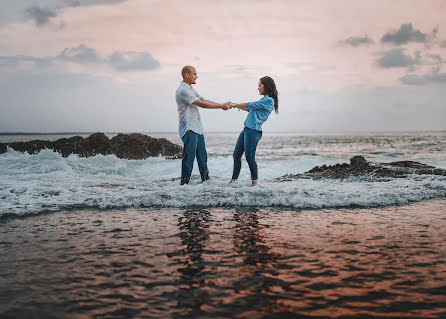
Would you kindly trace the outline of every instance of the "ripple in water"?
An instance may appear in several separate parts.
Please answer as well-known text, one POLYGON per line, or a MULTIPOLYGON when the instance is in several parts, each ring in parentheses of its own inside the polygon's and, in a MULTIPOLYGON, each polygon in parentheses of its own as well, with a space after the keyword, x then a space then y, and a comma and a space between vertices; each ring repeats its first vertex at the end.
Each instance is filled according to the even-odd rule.
POLYGON ((446 314, 446 250, 445 245, 446 203, 443 199, 399 207, 367 209, 309 210, 298 211, 263 209, 210 209, 188 210, 135 209, 100 211, 87 210, 56 213, 3 221, 0 228, 0 317, 5 318, 248 318, 325 318, 329 317, 360 318, 444 318, 446 314))

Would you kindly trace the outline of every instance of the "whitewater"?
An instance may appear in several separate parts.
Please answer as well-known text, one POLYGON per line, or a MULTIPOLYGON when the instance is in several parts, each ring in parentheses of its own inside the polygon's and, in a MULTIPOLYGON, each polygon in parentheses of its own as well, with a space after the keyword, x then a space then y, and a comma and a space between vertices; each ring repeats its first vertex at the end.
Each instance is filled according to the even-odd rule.
MULTIPOLYGON (((65 158, 50 150, 44 150, 37 154, 20 153, 10 149, 0 156, 0 216, 16 216, 68 209, 96 208, 101 209, 136 207, 170 207, 174 208, 203 207, 283 207, 297 208, 374 207, 393 205, 402 205, 429 199, 446 197, 446 176, 415 175, 404 178, 371 181, 359 178, 350 178, 346 180, 318 179, 298 179, 290 181, 277 181, 282 175, 303 173, 316 166, 347 162, 353 155, 362 155, 369 161, 388 162, 402 160, 412 160, 446 169, 446 132, 430 132, 424 133, 386 133, 302 134, 293 133, 281 134, 266 133, 261 141, 257 152, 260 180, 260 184, 254 188, 250 184, 247 162, 243 163, 240 179, 236 184, 228 184, 232 170, 232 152, 238 133, 210 133, 206 135, 209 171, 212 179, 204 183, 199 180, 196 163, 190 185, 180 186, 179 180, 181 161, 162 158, 150 158, 143 160, 132 160, 120 159, 113 155, 84 158, 74 155, 65 158)), ((20 141, 35 139, 58 139, 60 135, 37 136, 0 136, 1 142, 20 141)), ((149 134, 150 136, 166 138, 180 145, 179 137, 175 134, 149 134)))

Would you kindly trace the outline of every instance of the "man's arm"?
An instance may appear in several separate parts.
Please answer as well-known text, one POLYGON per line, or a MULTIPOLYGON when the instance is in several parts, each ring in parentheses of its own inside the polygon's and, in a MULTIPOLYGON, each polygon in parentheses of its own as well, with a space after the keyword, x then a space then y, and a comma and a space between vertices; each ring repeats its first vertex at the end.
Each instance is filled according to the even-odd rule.
POLYGON ((231 108, 231 106, 230 102, 226 102, 225 104, 220 104, 209 100, 203 99, 205 98, 201 98, 192 103, 200 107, 210 109, 218 109, 218 108, 222 109, 227 110, 231 108))

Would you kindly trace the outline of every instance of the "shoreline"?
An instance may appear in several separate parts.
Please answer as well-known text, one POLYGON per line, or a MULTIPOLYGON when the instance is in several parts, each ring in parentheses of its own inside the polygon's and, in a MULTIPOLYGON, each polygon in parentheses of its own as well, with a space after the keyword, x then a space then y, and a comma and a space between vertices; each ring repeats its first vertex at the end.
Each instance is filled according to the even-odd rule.
POLYGON ((197 205, 181 207, 145 206, 131 207, 133 206, 123 207, 102 208, 87 206, 81 207, 77 206, 68 208, 66 207, 54 209, 48 209, 36 212, 27 212, 18 214, 13 212, 0 212, 0 222, 5 221, 19 219, 24 219, 67 212, 70 213, 76 212, 89 211, 97 213, 111 211, 125 212, 127 210, 167 211, 176 210, 201 210, 206 209, 227 211, 234 210, 253 210, 251 209, 268 210, 273 212, 288 211, 294 211, 298 212, 305 211, 318 211, 331 210, 336 211, 353 210, 365 210, 386 209, 402 207, 408 207, 425 203, 438 202, 446 202, 446 196, 444 196, 421 200, 422 201, 414 201, 407 203, 383 205, 369 206, 352 205, 332 207, 301 207, 297 208, 292 206, 287 206, 283 205, 279 206, 261 206, 257 205, 247 206, 211 206, 197 205))

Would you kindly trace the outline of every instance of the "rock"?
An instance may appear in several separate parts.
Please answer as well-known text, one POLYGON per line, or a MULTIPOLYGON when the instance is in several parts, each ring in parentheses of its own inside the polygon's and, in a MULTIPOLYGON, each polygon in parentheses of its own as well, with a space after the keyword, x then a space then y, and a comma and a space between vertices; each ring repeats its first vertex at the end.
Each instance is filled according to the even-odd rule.
POLYGON ((64 157, 66 157, 72 154, 81 154, 81 145, 85 139, 80 136, 74 136, 70 138, 63 138, 59 139, 52 143, 52 147, 50 148, 59 153, 64 157))
POLYGON ((57 140, 53 143, 51 148, 55 151, 59 152, 63 157, 67 157, 71 154, 76 154, 83 157, 88 157, 93 156, 99 154, 105 155, 112 154, 112 150, 110 141, 107 136, 103 133, 95 133, 84 139, 80 136, 75 136, 68 138, 62 138, 57 140))
POLYGON ((430 166, 420 163, 412 161, 395 161, 397 162, 393 162, 386 164, 388 165, 398 167, 403 167, 419 169, 422 168, 432 168, 434 167, 430 166))
POLYGON ((328 166, 324 165, 320 167, 318 166, 303 174, 291 175, 290 174, 280 177, 279 180, 283 181, 292 180, 300 178, 311 178, 316 179, 321 178, 344 179, 351 177, 359 177, 368 180, 381 180, 391 178, 404 178, 411 174, 425 175, 425 174, 446 176, 446 170, 416 162, 410 161, 402 161, 387 163, 373 163, 369 162, 362 156, 355 156, 350 159, 350 164, 345 163, 332 165, 328 166))
POLYGON ((358 167, 356 168, 363 167, 364 167, 368 165, 368 163, 366 159, 362 156, 355 156, 350 159, 350 165, 353 167, 358 167))
POLYGON ((17 151, 24 152, 26 152, 30 154, 34 154, 39 153, 42 149, 51 148, 52 142, 48 141, 34 140, 35 141, 25 142, 18 142, 8 143, 7 145, 11 148, 17 151))
POLYGON ((0 154, 5 153, 7 150, 7 144, 5 143, 0 143, 0 154))
POLYGON ((113 152, 117 156, 121 158, 134 159, 141 159, 149 157, 164 156, 168 158, 181 158, 182 154, 182 147, 172 143, 164 138, 157 139, 152 137, 137 133, 131 134, 119 134, 111 139, 111 143, 113 152))
POLYGON ((53 142, 37 140, 28 142, 0 143, 0 153, 6 152, 8 146, 17 151, 35 154, 39 152, 43 149, 51 149, 60 153, 64 158, 72 154, 76 154, 82 157, 88 157, 100 154, 106 155, 113 154, 120 158, 133 159, 144 159, 148 157, 159 156, 163 156, 167 158, 181 158, 182 154, 182 147, 172 143, 164 138, 157 139, 152 137, 137 133, 131 134, 119 134, 110 140, 104 133, 95 133, 84 139, 82 136, 75 136, 68 138, 62 138, 53 142))
POLYGON ((104 133, 95 133, 84 139, 81 145, 82 147, 82 152, 81 156, 87 157, 94 156, 98 154, 106 155, 113 154, 111 142, 108 138, 104 133))

